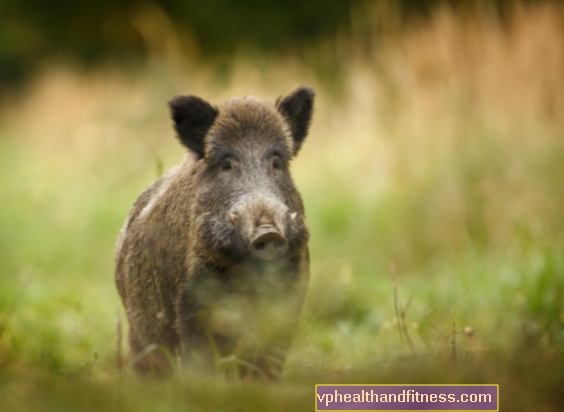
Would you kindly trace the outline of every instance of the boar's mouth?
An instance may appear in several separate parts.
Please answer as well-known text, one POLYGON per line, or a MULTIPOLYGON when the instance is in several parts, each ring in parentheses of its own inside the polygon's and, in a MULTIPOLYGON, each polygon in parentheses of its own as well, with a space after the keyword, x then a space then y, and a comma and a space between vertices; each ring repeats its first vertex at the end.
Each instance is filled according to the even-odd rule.
POLYGON ((288 242, 285 237, 281 235, 279 231, 272 225, 261 225, 256 229, 249 246, 249 251, 252 256, 257 259, 266 261, 280 258, 285 255, 288 250, 288 242))

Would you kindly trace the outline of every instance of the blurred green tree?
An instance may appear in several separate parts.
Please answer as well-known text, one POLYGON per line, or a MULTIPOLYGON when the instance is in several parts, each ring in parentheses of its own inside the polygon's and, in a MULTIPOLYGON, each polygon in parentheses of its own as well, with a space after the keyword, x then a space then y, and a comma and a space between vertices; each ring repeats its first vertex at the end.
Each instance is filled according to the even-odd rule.
MULTIPOLYGON (((40 0, 0 0, 0 84, 19 82, 33 71, 46 59, 70 59, 88 66, 104 60, 125 62, 143 58, 146 54, 143 37, 135 23, 135 16, 142 10, 160 10, 173 25, 175 32, 188 35, 203 58, 231 54, 241 45, 249 45, 264 53, 276 53, 294 46, 332 34, 349 25, 351 8, 360 3, 369 4, 369 0, 210 0, 205 1, 191 0, 58 0, 50 3, 40 0)), ((502 11, 505 4, 514 4, 513 0, 390 0, 371 0, 376 1, 387 1, 399 8, 403 16, 425 15, 439 3, 446 3, 454 6, 484 4, 502 11)))

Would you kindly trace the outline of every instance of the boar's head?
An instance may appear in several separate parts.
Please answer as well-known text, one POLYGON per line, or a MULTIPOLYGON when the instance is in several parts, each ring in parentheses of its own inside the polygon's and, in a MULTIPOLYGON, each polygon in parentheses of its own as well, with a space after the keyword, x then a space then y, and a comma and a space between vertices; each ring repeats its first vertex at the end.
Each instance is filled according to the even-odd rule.
POLYGON ((298 153, 307 134, 313 110, 314 92, 311 88, 301 87, 288 96, 272 103, 252 98, 236 98, 228 100, 216 107, 195 96, 178 96, 169 103, 179 140, 189 149, 196 164, 194 175, 195 196, 191 211, 197 253, 221 266, 229 266, 245 260, 267 261, 290 257, 303 251, 309 236, 305 221, 303 203, 290 174, 289 165, 292 158, 298 153))

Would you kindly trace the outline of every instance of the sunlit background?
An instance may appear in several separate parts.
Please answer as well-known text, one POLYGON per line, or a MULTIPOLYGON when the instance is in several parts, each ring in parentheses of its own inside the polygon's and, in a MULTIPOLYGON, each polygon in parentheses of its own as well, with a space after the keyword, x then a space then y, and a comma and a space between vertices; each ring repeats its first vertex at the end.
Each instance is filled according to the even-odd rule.
POLYGON ((543 1, 274 1, 102 1, 46 3, 38 0, 2 0, 0 6, 0 410, 209 411, 312 410, 314 383, 500 383, 501 410, 560 411, 564 405, 564 52, 564 3, 543 1), (117 317, 125 318, 113 280, 113 251, 117 233, 137 195, 153 180, 182 159, 184 150, 174 137, 166 102, 178 94, 195 94, 215 104, 232 96, 252 95, 273 101, 303 83, 317 90, 313 128, 291 170, 304 199, 311 235, 312 280, 299 331, 279 384, 241 382, 216 378, 194 380, 181 371, 167 382, 142 381, 117 365, 117 317))

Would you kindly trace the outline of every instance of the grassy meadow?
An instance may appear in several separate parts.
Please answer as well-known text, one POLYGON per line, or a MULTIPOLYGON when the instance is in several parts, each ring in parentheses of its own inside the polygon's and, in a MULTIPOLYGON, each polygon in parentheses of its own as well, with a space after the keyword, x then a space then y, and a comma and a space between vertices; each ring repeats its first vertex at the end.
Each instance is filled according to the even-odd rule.
POLYGON ((151 56, 146 66, 129 69, 106 67, 90 73, 62 62, 47 64, 20 95, 4 96, 0 109, 0 411, 293 411, 312 410, 314 383, 499 383, 502 411, 560 411, 564 409, 564 34, 564 8, 556 4, 516 5, 505 23, 482 14, 463 17, 447 8, 438 8, 429 19, 400 27, 392 17, 380 22, 378 6, 367 3, 353 14, 352 31, 274 58, 243 49, 227 66, 205 62, 181 48, 174 33, 159 14, 143 29, 151 56), (174 137, 166 102, 177 94, 194 94, 215 103, 232 96, 249 95, 273 100, 304 83, 318 91, 312 130, 291 170, 304 199, 311 236, 312 279, 299 331, 279 383, 233 381, 219 377, 195 378, 185 371, 164 382, 141 379, 117 365, 117 318, 126 319, 113 280, 113 251, 118 231, 137 195, 157 176, 180 161, 184 152, 174 137))

